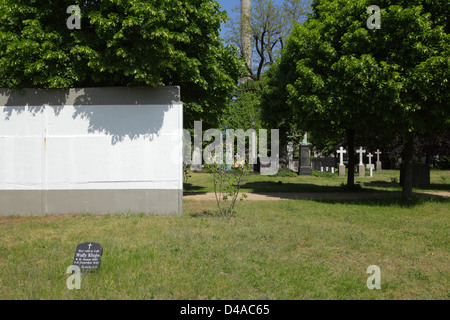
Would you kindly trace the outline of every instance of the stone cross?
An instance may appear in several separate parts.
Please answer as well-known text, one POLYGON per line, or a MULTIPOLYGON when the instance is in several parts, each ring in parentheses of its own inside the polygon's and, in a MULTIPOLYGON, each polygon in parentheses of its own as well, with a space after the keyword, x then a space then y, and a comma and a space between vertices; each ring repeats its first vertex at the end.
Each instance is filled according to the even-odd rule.
POLYGON ((382 170, 382 164, 380 160, 380 155, 381 153, 378 148, 376 153, 375 151, 376 156, 377 154, 376 168, 377 172, 381 172, 382 170))
POLYGON ((340 150, 337 151, 338 154, 340 154, 340 165, 343 165, 343 156, 347 151, 342 148, 344 147, 340 147, 340 150))
POLYGON ((371 162, 371 160, 373 156, 370 152, 367 156, 369 159, 369 165, 373 164, 371 162))
POLYGON ((356 151, 356 152, 360 154, 360 161, 359 165, 363 165, 363 153, 367 153, 365 152, 367 151, 362 149, 364 148, 360 147, 360 149, 356 151))
POLYGON ((375 151, 375 153, 377 156, 377 162, 381 161, 380 160, 380 158, 379 158, 381 153, 378 148, 376 153, 375 151))

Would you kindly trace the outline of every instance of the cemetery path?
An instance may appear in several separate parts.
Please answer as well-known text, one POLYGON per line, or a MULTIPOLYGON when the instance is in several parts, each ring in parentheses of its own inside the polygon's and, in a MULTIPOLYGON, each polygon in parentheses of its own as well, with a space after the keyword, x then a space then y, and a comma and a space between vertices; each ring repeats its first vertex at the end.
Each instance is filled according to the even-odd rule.
MULTIPOLYGON (((321 193, 315 192, 317 193, 245 193, 247 196, 246 200, 253 201, 267 201, 290 200, 355 200, 372 199, 401 198, 401 192, 349 192, 321 193)), ((182 199, 186 200, 203 201, 216 200, 214 193, 186 193, 182 199)), ((426 197, 450 198, 450 192, 416 192, 415 195, 426 197)))

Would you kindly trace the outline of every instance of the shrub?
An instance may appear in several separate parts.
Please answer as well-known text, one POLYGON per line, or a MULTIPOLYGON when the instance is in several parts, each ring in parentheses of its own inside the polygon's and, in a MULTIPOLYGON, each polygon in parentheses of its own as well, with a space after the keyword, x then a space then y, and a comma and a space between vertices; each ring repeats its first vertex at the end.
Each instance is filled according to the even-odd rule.
MULTIPOLYGON (((250 165, 238 166, 232 166, 230 170, 227 169, 227 166, 215 164, 205 166, 212 175, 214 184, 214 190, 220 216, 230 218, 234 216, 234 210, 236 202, 240 192, 241 187, 245 181, 244 177, 250 173, 251 169, 250 165)), ((240 201, 246 198, 246 194, 241 194, 240 201)))
POLYGON ((297 177, 298 175, 297 173, 288 168, 279 168, 278 172, 274 175, 272 176, 279 177, 297 177))

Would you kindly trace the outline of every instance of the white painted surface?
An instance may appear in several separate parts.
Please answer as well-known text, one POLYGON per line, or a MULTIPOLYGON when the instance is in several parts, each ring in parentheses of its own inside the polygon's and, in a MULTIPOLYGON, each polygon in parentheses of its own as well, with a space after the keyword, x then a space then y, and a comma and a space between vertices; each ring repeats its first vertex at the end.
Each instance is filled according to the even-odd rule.
POLYGON ((182 189, 182 104, 166 105, 62 106, 36 106, 0 107, 0 190, 78 190, 115 189, 182 189))

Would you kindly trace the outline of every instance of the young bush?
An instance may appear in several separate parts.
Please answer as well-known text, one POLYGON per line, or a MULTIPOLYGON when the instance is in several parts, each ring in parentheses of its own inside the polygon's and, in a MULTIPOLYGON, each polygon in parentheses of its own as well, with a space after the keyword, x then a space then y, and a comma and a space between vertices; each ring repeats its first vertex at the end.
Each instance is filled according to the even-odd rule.
MULTIPOLYGON (((250 165, 236 166, 229 168, 225 165, 211 164, 213 165, 207 165, 208 172, 212 174, 214 185, 214 191, 219 211, 218 213, 221 217, 230 218, 234 216, 236 201, 238 199, 241 187, 245 181, 244 177, 250 173, 251 169, 250 165)), ((242 193, 239 199, 240 201, 244 200, 248 195, 242 193)))

